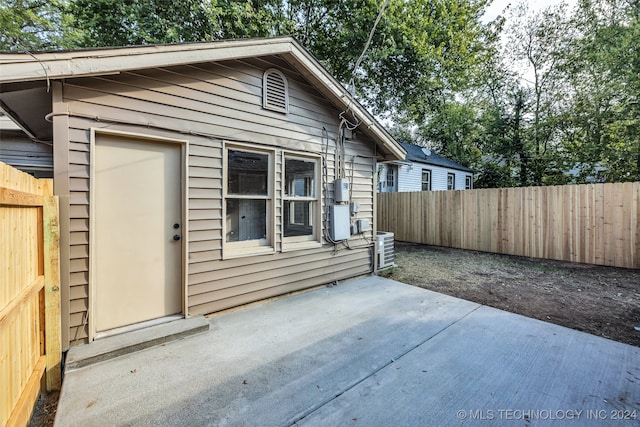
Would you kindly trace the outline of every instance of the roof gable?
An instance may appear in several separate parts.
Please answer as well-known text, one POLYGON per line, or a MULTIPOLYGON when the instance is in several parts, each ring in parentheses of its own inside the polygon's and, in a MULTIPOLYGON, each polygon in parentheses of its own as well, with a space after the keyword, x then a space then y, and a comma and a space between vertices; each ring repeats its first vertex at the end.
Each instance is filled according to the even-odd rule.
POLYGON ((294 39, 290 37, 279 38, 228 40, 199 43, 92 49, 29 54, 17 53, 0 53, 0 102, 12 84, 28 85, 31 89, 37 82, 41 85, 48 84, 49 80, 115 74, 126 71, 191 64, 274 55, 279 55, 310 82, 324 96, 340 109, 351 112, 360 123, 360 130, 375 141, 379 152, 385 160, 403 160, 406 154, 400 145, 344 88, 315 58, 294 39))

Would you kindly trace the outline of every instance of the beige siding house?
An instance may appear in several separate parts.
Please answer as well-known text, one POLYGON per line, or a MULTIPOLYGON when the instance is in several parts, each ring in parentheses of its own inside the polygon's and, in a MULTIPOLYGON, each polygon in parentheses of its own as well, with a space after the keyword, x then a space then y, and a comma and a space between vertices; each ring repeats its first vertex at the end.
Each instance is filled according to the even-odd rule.
POLYGON ((178 317, 205 314, 374 271, 375 175, 377 161, 404 159, 404 150, 303 47, 290 37, 43 53, 0 55, 0 107, 34 139, 52 142, 54 189, 60 199, 63 345, 67 348, 119 331, 178 317))

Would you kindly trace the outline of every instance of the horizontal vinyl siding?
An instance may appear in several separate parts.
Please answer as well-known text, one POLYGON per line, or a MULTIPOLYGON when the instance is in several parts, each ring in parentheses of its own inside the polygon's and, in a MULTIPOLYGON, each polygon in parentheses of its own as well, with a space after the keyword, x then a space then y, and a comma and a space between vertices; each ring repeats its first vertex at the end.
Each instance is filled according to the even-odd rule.
POLYGON ((15 167, 20 170, 26 171, 30 173, 34 173, 38 177, 52 177, 53 169, 53 153, 52 146, 49 144, 34 142, 29 139, 27 135, 20 131, 8 130, 0 130, 1 135, 0 146, 0 161, 15 167))
POLYGON ((411 165, 404 165, 400 167, 399 192, 422 191, 422 170, 431 170, 431 191, 440 191, 447 190, 447 176, 449 172, 455 174, 455 190, 465 190, 465 180, 466 176, 472 176, 470 172, 465 172, 453 169, 449 169, 437 166, 418 163, 414 163, 411 165))
MULTIPOLYGON (((336 252, 331 245, 298 251, 282 252, 281 219, 282 149, 301 154, 323 154, 323 128, 327 131, 330 142, 327 166, 331 182, 336 174, 334 158, 335 144, 340 113, 296 72, 289 68, 278 57, 129 72, 120 75, 66 80, 63 87, 63 98, 69 108, 70 261, 70 339, 72 345, 86 342, 88 335, 89 271, 90 131, 91 127, 162 137, 187 140, 188 210, 187 286, 189 314, 203 314, 373 271, 370 244, 373 240, 373 231, 350 239, 351 251, 341 245, 336 252), (222 173, 224 143, 246 143, 274 150, 276 163, 275 254, 223 260, 222 173), (265 69, 275 66, 285 74, 289 83, 290 113, 286 115, 262 109, 262 75, 265 69)), ((352 197, 360 203, 360 212, 352 219, 367 219, 373 225, 373 209, 375 153, 373 142, 365 139, 346 142, 345 165, 347 178, 353 178, 352 197)), ((329 184, 328 195, 334 192, 329 184)))
POLYGON ((191 314, 205 314, 279 295, 315 286, 321 285, 371 272, 370 258, 370 248, 355 250, 353 254, 343 251, 337 255, 331 255, 332 249, 325 249, 325 256, 322 262, 324 267, 309 270, 304 263, 291 265, 299 269, 297 273, 283 276, 276 275, 266 278, 262 278, 257 281, 245 283, 239 287, 229 288, 221 288, 201 297, 198 295, 192 298, 196 302, 203 302, 191 306, 191 314))
POLYGON ((434 167, 433 170, 435 175, 437 173, 438 187, 433 190, 447 190, 447 177, 448 173, 453 173, 455 176, 455 190, 465 190, 465 177, 473 175, 470 173, 452 169, 441 168, 439 167, 434 167))
POLYGON ((85 342, 88 337, 89 277, 89 229, 90 149, 90 143, 89 132, 81 126, 78 128, 71 125, 69 132, 69 191, 70 212, 69 227, 69 255, 70 289, 69 293, 70 303, 70 339, 72 344, 85 342))
POLYGON ((416 167, 416 165, 403 165, 399 167, 399 177, 398 192, 409 192, 422 191, 422 172, 423 168, 419 167, 416 167))

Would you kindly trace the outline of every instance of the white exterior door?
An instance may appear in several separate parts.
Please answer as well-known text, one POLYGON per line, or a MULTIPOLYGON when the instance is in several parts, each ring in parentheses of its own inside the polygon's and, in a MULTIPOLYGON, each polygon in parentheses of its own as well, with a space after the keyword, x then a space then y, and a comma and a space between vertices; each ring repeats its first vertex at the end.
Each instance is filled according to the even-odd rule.
POLYGON ((97 134, 93 159, 95 181, 93 202, 94 228, 93 249, 94 307, 95 332, 99 332, 179 313, 182 309, 182 192, 181 148, 178 144, 141 140, 126 137, 97 134))

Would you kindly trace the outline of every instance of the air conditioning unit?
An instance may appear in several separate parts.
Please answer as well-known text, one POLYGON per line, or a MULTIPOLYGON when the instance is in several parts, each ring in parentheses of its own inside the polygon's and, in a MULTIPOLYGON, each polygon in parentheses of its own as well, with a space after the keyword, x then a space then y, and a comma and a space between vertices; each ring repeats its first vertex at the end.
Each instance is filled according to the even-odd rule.
POLYGON ((376 251, 378 258, 378 270, 382 270, 396 266, 394 262, 395 258, 394 247, 394 233, 388 232, 377 232, 376 239, 376 251))

